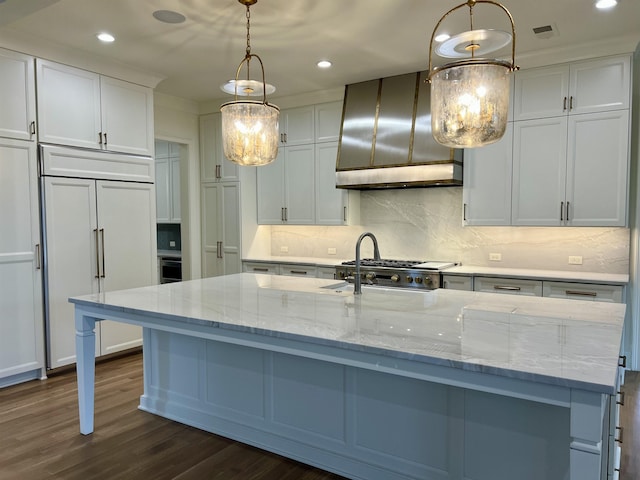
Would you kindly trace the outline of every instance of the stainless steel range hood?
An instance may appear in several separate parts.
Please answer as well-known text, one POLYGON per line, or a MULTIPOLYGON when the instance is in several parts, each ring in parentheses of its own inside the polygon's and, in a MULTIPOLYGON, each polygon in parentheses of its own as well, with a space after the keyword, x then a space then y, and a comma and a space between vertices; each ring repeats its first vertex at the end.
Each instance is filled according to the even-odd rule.
POLYGON ((370 189, 462 185, 462 150, 454 150, 436 143, 431 133, 430 100, 430 87, 425 81, 428 72, 419 72, 369 81, 346 86, 342 122, 336 170, 336 184, 337 188, 370 189))

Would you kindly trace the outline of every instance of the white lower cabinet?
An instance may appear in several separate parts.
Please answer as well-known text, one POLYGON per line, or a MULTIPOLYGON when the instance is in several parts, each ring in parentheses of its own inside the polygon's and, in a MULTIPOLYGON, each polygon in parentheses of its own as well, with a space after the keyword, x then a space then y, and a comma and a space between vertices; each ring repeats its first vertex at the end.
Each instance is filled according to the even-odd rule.
POLYGON ((39 224, 36 149, 34 142, 0 139, 0 222, 3 231, 0 240, 0 386, 39 377, 44 366, 41 260, 40 251, 40 229, 39 224))
POLYGON ((484 277, 476 276, 473 281, 474 285, 474 291, 494 293, 501 293, 517 295, 542 296, 542 281, 525 279, 490 277, 484 277))
POLYGON ((605 302, 622 303, 623 301, 624 286, 616 285, 586 284, 581 283, 565 282, 543 281, 543 297, 562 298, 605 302))
POLYGON ((295 264, 280 264, 280 275, 300 276, 304 276, 314 278, 317 276, 317 269, 315 266, 295 264))
POLYGON ((258 262, 245 261, 243 264, 243 271, 250 273, 258 273, 278 275, 305 276, 311 278, 318 278, 335 279, 335 267, 331 266, 320 266, 298 263, 280 263, 258 262))
POLYGON ((224 182, 218 183, 208 182, 201 185, 202 196, 202 237, 203 259, 203 277, 209 277, 237 273, 241 271, 240 194, 240 182, 224 182))
POLYGON ((473 277, 469 276, 447 275, 443 275, 443 288, 450 289, 466 291, 473 291, 473 277))
POLYGON ((243 271, 250 273, 256 273, 276 275, 280 275, 280 265, 276 263, 252 262, 243 262, 243 271))
MULTIPOLYGON (((155 191, 154 184, 59 177, 44 177, 44 219, 47 257, 46 276, 47 315, 49 367, 54 368, 75 362, 75 334, 73 305, 68 302, 68 297, 131 288, 155 284, 157 275, 155 213, 155 191)), ((102 355, 141 345, 142 335, 139 327, 106 321, 96 329, 97 353, 102 355)))

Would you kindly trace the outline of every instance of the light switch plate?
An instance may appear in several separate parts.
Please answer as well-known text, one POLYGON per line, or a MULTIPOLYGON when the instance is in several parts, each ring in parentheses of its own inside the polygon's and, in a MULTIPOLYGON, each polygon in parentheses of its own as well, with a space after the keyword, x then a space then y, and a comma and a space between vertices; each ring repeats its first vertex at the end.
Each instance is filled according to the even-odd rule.
POLYGON ((288 250, 288 246, 281 246, 280 248, 280 252, 283 253, 288 253, 289 249, 288 250))
POLYGON ((170 242, 169 240, 169 245, 170 247, 174 247, 176 246, 176 242, 171 240, 170 242))
POLYGON ((336 255, 337 251, 337 249, 333 247, 329 247, 328 250, 328 254, 331 255, 336 255))
POLYGON ((501 261, 501 253, 490 253, 489 256, 489 260, 492 261, 501 261))

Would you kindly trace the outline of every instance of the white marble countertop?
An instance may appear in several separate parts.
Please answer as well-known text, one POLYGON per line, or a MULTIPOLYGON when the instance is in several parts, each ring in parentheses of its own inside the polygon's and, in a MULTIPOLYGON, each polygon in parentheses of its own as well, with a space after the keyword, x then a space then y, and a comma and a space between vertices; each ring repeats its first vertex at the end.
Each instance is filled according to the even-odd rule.
POLYGON ((123 312, 142 313, 201 325, 293 339, 319 344, 536 382, 608 393, 614 393, 625 306, 620 304, 472 292, 441 289, 424 292, 364 286, 362 295, 354 296, 348 286, 343 290, 322 287, 341 285, 334 280, 243 273, 225 276, 75 297, 70 302, 123 312))

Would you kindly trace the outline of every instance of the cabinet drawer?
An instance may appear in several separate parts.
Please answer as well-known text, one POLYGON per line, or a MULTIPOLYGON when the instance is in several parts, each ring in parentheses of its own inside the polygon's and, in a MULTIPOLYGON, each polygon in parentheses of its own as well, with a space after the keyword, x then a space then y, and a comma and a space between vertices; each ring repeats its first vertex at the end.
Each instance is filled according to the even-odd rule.
POLYGON ((470 276, 444 275, 443 276, 443 287, 447 289, 451 289, 467 291, 473 291, 473 278, 470 276))
POLYGON ((622 303, 623 295, 623 287, 614 285, 586 284, 567 282, 551 282, 545 281, 543 287, 543 296, 547 297, 572 299, 607 302, 622 303))
POLYGON ((318 278, 335 279, 336 277, 336 272, 335 267, 317 267, 317 271, 316 276, 318 278))
POLYGON ((500 293, 516 295, 542 296, 542 281, 508 278, 486 277, 475 277, 473 282, 474 286, 474 291, 493 293, 500 293))
POLYGON ((280 268, 279 264, 266 263, 260 262, 243 262, 243 271, 250 273, 260 273, 276 275, 280 274, 280 268))
POLYGON ((280 264, 280 274, 283 275, 304 276, 312 278, 315 278, 317 273, 317 269, 315 266, 292 264, 280 264))

